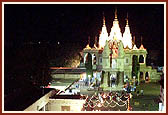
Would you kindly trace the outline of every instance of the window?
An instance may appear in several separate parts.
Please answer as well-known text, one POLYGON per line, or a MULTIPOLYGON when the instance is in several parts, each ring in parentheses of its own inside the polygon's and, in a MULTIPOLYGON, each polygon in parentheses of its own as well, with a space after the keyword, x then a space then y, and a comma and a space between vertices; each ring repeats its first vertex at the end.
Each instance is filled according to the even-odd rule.
POLYGON ((144 63, 144 59, 143 55, 140 55, 139 59, 139 63, 144 63))
POLYGON ((128 58, 126 58, 126 63, 128 63, 128 58))
POLYGON ((112 60, 112 68, 116 68, 116 63, 117 65, 116 61, 117 60, 112 60))
POLYGON ((101 64, 102 62, 102 57, 99 58, 100 62, 101 64))
POLYGON ((61 111, 70 111, 70 106, 61 106, 61 111))

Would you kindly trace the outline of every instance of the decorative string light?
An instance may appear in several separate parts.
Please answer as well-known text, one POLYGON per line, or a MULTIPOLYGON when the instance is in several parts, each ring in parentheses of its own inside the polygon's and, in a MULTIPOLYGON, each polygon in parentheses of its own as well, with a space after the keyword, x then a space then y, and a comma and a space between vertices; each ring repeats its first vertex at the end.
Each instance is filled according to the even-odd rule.
POLYGON ((128 99, 128 106, 127 111, 130 111, 130 107, 129 98, 128 99))
POLYGON ((130 102, 130 98, 132 95, 130 94, 125 96, 124 94, 120 96, 119 97, 117 93, 113 94, 115 95, 105 94, 101 95, 101 98, 103 98, 103 104, 96 95, 93 95, 89 100, 89 97, 87 96, 85 104, 82 106, 85 108, 89 108, 94 109, 95 107, 102 108, 100 107, 108 108, 106 107, 115 108, 116 106, 123 107, 125 106, 126 107, 128 111, 132 109, 130 109, 130 104, 129 100, 130 102), (121 98, 123 97, 127 99, 125 100, 124 102, 121 98), (113 99, 113 97, 116 97, 116 100, 113 99), (124 104, 121 104, 122 103, 124 104))

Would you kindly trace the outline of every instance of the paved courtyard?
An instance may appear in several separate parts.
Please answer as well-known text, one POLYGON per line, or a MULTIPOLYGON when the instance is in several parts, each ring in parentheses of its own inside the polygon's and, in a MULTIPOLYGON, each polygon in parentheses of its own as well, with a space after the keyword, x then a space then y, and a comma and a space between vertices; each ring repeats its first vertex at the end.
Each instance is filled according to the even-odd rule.
POLYGON ((133 93, 133 97, 130 102, 131 102, 131 105, 133 109, 133 111, 158 111, 159 107, 159 101, 160 87, 159 83, 146 83, 142 84, 141 83, 138 87, 137 85, 137 90, 143 90, 144 94, 142 96, 141 93, 138 97, 137 94, 138 93, 133 92, 132 95, 133 93))
MULTIPOLYGON (((159 83, 143 83, 136 87, 136 92, 131 92, 132 96, 132 97, 130 100, 130 106, 133 112, 134 111, 158 111, 159 106, 158 105, 159 101, 160 87, 159 83), (143 90, 143 94, 139 93, 139 95, 137 95, 137 91, 141 92, 139 91, 143 90)), ((115 103, 115 105, 112 101, 112 98, 114 95, 110 97, 110 96, 107 97, 108 96, 110 91, 98 91, 97 89, 93 89, 89 90, 87 89, 90 87, 82 85, 84 86, 80 86, 80 93, 84 95, 88 95, 88 100, 86 104, 85 105, 85 111, 99 111, 97 110, 104 111, 127 111, 128 105, 125 104, 125 106, 123 106, 124 104, 120 102, 115 103), (103 99, 103 103, 101 103, 101 100, 97 98, 99 97, 97 95, 100 93, 106 93, 106 97, 106 98, 103 99), (94 97, 95 96, 97 97, 94 97), (86 107, 87 106, 89 107, 86 107)), ((112 94, 115 94, 115 91, 112 91, 112 94)), ((119 98, 121 96, 121 92, 120 91, 120 95, 119 98)), ((123 93, 124 91, 126 95, 126 93, 124 90, 123 93)), ((128 102, 126 103, 128 104, 128 102)))

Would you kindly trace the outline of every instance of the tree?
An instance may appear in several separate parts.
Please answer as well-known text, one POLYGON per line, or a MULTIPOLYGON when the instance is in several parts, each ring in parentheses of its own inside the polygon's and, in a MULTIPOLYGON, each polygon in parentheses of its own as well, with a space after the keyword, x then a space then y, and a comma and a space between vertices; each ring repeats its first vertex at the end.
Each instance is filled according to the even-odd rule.
POLYGON ((82 60, 82 55, 81 57, 80 53, 76 53, 76 51, 72 56, 68 56, 70 57, 64 61, 66 62, 64 66, 67 67, 78 67, 80 63, 81 58, 82 60))
POLYGON ((137 79, 138 75, 138 74, 140 67, 138 60, 138 58, 135 54, 133 57, 132 70, 132 77, 135 76, 136 76, 137 79))

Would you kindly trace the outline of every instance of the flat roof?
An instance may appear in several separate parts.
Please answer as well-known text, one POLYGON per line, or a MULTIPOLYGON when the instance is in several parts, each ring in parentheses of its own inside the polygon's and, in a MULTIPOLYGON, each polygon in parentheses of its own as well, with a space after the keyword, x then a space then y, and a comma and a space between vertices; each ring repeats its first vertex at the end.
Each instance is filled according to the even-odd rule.
POLYGON ((63 67, 50 67, 51 73, 54 74, 81 74, 86 72, 86 68, 77 68, 63 67))
POLYGON ((49 98, 51 99, 81 99, 81 95, 55 95, 52 97, 49 98))

